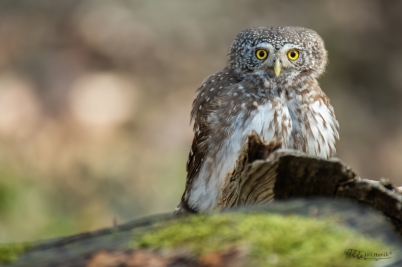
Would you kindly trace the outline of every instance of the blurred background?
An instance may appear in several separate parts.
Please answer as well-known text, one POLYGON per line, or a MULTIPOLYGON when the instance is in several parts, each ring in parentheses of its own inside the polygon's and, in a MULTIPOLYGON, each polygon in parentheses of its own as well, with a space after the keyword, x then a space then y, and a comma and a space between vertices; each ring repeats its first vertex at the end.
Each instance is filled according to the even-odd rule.
POLYGON ((239 31, 254 26, 292 25, 315 29, 325 39, 330 61, 326 74, 319 81, 330 99, 341 125, 338 156, 365 178, 377 179, 384 177, 402 186, 402 1, 379 1, 365 0, 343 1, 278 1, 256 0, 193 1, 183 0, 160 1, 44 0, 0 0, 0 242, 31 240, 55 237, 112 226, 114 220, 120 223, 145 215, 172 211, 180 199, 185 183, 185 165, 192 138, 189 116, 195 91, 203 79, 225 65, 227 50, 239 31))

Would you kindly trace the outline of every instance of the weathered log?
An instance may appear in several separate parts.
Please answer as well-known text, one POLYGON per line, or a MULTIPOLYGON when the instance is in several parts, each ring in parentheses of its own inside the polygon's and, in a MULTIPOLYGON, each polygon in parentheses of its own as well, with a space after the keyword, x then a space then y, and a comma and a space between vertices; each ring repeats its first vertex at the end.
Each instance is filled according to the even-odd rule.
MULTIPOLYGON (((275 213, 283 216, 285 222, 288 215, 293 215, 320 220, 336 217, 335 225, 350 228, 362 235, 383 242, 384 246, 394 248, 386 252, 389 259, 375 258, 382 261, 375 266, 402 266, 401 238, 397 233, 402 233, 402 196, 398 189, 386 181, 373 181, 359 178, 358 175, 336 158, 327 160, 307 155, 297 151, 281 149, 279 143, 265 143, 253 132, 238 158, 234 171, 227 175, 217 209, 224 210, 219 217, 229 213, 234 214, 233 225, 257 213, 268 217, 275 213)), ((133 246, 133 241, 140 239, 143 233, 152 233, 170 226, 186 221, 187 215, 174 217, 169 214, 152 217, 94 232, 46 241, 34 242, 27 246, 17 246, 16 258, 15 262, 9 262, 9 266, 136 266, 184 267, 189 266, 248 266, 251 257, 244 248, 248 241, 240 244, 235 243, 227 249, 219 250, 200 255, 190 254, 183 246, 166 250, 163 246, 155 243, 150 247, 133 246)), ((344 266, 355 266, 357 260, 365 260, 352 258, 344 266)), ((0 246, 0 252, 12 251, 13 247, 9 248, 0 246)), ((346 252, 354 257, 353 248, 345 247, 346 252)), ((314 237, 304 235, 299 244, 314 237)), ((262 252, 276 259, 271 250, 262 252)), ((338 251, 337 258, 346 256, 338 251)), ((206 217, 208 221, 209 215, 190 215, 206 217)), ((297 228, 302 227, 297 220, 297 228)), ((254 230, 258 231, 258 227, 250 227, 254 230)))
POLYGON ((282 200, 292 198, 325 197, 346 198, 367 204, 380 211, 391 220, 397 231, 402 235, 402 195, 398 188, 384 180, 376 181, 359 178, 357 174, 335 157, 329 160, 304 154, 294 150, 286 150, 280 149, 280 144, 263 142, 255 132, 249 135, 248 141, 244 146, 236 164, 235 170, 227 175, 220 199, 218 203, 218 208, 223 209, 257 204, 277 200, 282 200))
MULTIPOLYGON (((131 244, 143 234, 155 232, 175 224, 179 224, 188 218, 200 217, 197 215, 185 215, 176 217, 166 214, 146 218, 122 225, 69 237, 34 243, 30 249, 19 255, 16 261, 4 266, 55 267, 119 267, 123 266, 130 267, 189 267, 197 266, 201 267, 248 266, 249 255, 243 248, 246 243, 239 246, 236 242, 228 249, 213 251, 200 256, 191 255, 182 247, 169 249, 159 249, 158 244, 154 247, 136 248, 131 244)), ((274 214, 282 216, 285 221, 287 217, 296 216, 308 218, 313 218, 318 221, 334 218, 334 223, 342 228, 351 228, 360 235, 378 240, 384 243, 376 253, 381 253, 385 251, 391 253, 388 260, 379 259, 376 266, 398 267, 402 265, 402 258, 401 241, 384 217, 370 207, 344 200, 323 198, 311 200, 294 200, 280 201, 225 211, 220 215, 233 214, 236 222, 255 214, 270 216, 274 214), (393 250, 386 250, 391 246, 393 250)), ((346 264, 340 266, 371 266, 369 263, 361 265, 363 259, 351 258, 345 260, 346 264)), ((344 250, 360 248, 347 246, 330 257, 345 258, 344 250)), ((316 248, 315 252, 319 258, 322 248, 316 248)), ((297 221, 298 225, 294 225, 295 228, 303 228, 303 224, 297 221)), ((306 240, 317 238, 309 235, 302 238, 306 240)), ((345 237, 352 240, 356 239, 356 234, 345 237)), ((204 240, 201 246, 209 246, 208 240, 204 240)), ((294 229, 289 228, 289 235, 293 235, 294 229)), ((271 255, 272 251, 264 251, 267 255, 271 255)), ((325 234, 318 238, 327 239, 325 234)), ((187 240, 184 247, 190 246, 187 240)), ((192 231, 197 232, 196 225, 192 231)), ((216 242, 212 237, 212 243, 216 242)))

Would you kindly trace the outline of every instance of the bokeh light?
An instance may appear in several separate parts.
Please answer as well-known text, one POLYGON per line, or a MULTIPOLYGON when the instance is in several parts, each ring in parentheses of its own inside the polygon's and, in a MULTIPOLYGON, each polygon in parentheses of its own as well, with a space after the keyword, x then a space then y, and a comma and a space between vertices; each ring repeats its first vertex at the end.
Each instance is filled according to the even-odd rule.
POLYGON ((190 114, 194 93, 204 78, 225 66, 227 51, 236 34, 246 28, 256 26, 295 25, 315 29, 323 38, 329 53, 329 66, 320 83, 334 107, 341 126, 338 156, 365 178, 376 179, 384 177, 398 185, 402 184, 402 51, 401 16, 402 2, 365 0, 343 1, 283 1, 247 0, 197 1, 175 0, 170 1, 44 0, 2 0, 0 4, 0 242, 40 239, 76 233, 111 226, 115 219, 120 223, 149 214, 172 211, 179 200, 185 184, 185 166, 192 137, 190 114))

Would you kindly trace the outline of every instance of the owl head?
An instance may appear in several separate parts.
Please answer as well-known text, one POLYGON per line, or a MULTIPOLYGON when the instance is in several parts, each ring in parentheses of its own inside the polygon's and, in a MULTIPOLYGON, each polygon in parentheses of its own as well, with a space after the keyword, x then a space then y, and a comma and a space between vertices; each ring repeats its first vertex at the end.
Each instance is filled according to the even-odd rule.
POLYGON ((322 39, 315 31, 300 27, 261 27, 244 30, 240 33, 233 42, 229 51, 228 58, 228 67, 241 72, 265 71, 272 77, 294 73, 301 73, 305 72, 312 76, 317 78, 325 71, 325 67, 327 63, 327 53, 322 39))

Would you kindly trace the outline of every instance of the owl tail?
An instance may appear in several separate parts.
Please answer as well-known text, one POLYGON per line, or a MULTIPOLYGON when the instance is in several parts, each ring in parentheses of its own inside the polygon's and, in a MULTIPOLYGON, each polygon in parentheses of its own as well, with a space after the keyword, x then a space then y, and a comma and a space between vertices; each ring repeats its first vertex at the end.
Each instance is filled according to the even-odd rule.
POLYGON ((176 216, 180 214, 191 213, 197 213, 197 211, 196 211, 189 207, 189 206, 186 201, 182 200, 181 200, 180 204, 177 206, 172 214, 172 216, 176 216))

